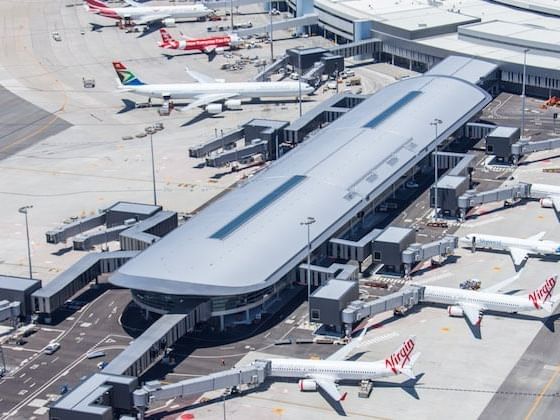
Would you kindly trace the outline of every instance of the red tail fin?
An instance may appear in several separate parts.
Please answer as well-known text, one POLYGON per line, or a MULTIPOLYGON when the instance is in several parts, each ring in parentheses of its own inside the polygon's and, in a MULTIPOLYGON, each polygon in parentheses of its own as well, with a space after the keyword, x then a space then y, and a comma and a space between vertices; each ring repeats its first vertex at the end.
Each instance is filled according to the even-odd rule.
POLYGON ((553 291, 557 283, 557 276, 553 276, 555 277, 550 277, 538 288, 529 294, 528 298, 535 307, 537 309, 541 309, 544 302, 551 298, 553 291))
POLYGON ((407 366, 411 360, 411 355, 414 349, 415 345, 415 337, 411 336, 393 353, 391 354, 389 358, 385 359, 385 366, 389 368, 396 374, 400 373, 401 369, 407 366))
POLYGON ((175 40, 173 38, 172 36, 166 29, 162 28, 161 27, 160 32, 162 39, 162 43, 164 44, 168 44, 175 40))
POLYGON ((91 8, 96 9, 105 8, 109 8, 107 4, 99 0, 85 0, 86 2, 91 8))

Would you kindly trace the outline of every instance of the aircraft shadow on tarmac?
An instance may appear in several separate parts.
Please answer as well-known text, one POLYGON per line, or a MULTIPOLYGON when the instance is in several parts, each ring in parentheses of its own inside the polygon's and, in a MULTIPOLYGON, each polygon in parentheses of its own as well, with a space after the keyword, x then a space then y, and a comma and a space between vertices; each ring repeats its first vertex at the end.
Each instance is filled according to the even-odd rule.
MULTIPOLYGON (((235 398, 253 394, 258 394, 269 390, 273 383, 285 383, 289 386, 297 387, 297 382, 292 379, 284 378, 277 378, 273 380, 268 379, 260 385, 254 388, 243 391, 237 394, 226 395, 194 403, 190 405, 175 409, 170 409, 152 414, 151 419, 161 419, 167 416, 179 414, 186 411, 206 406, 212 404, 227 403, 228 400, 235 398)), ((416 385, 423 385, 419 382, 426 373, 420 373, 413 379, 407 379, 405 382, 397 383, 374 380, 373 391, 374 393, 376 388, 399 388, 416 400, 421 400, 416 390, 416 385)), ((334 400, 326 393, 319 388, 317 393, 317 398, 324 398, 334 411, 340 416, 347 416, 344 407, 344 402, 339 402, 334 400)), ((340 384, 345 385, 352 385, 357 391, 356 381, 341 381, 340 384)))
MULTIPOLYGON (((190 52, 175 54, 162 53, 162 56, 166 58, 167 60, 171 60, 178 57, 191 56, 191 55, 204 54, 201 52, 194 52, 192 51, 190 52)), ((207 54, 208 58, 208 62, 211 62, 216 58, 217 54, 216 52, 212 52, 207 54)))
POLYGON ((123 103, 123 108, 122 108, 116 113, 119 114, 120 114, 128 112, 135 109, 136 107, 136 103, 133 101, 129 99, 121 99, 121 100, 123 103))
POLYGON ((160 22, 155 22, 145 26, 138 36, 136 38, 140 39, 153 33, 164 27, 164 25, 160 22))

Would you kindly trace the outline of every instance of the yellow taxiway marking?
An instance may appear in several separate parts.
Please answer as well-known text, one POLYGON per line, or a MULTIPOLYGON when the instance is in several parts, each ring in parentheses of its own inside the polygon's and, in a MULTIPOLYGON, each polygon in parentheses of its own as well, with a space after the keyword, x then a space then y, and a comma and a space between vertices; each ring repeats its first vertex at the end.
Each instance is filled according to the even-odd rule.
POLYGON ((439 330, 444 333, 448 333, 449 332, 449 328, 448 327, 444 327, 439 330))
POLYGON ((557 365, 554 373, 549 380, 540 391, 537 396, 529 411, 523 420, 527 420, 531 419, 535 411, 539 406, 545 393, 546 393, 548 389, 555 381, 560 373, 560 365, 557 365))
POLYGON ((491 269, 496 272, 501 271, 501 267, 499 266, 495 266, 491 269))

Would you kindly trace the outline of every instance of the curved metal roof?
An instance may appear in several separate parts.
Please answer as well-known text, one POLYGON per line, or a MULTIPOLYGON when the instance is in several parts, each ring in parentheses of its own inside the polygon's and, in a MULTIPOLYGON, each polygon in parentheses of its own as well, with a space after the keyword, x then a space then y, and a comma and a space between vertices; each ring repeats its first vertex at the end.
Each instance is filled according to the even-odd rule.
POLYGON ((402 80, 387 87, 372 96, 237 189, 227 194, 206 208, 184 225, 169 234, 123 266, 109 279, 113 284, 129 288, 169 294, 213 296, 239 294, 259 290, 274 283, 306 257, 307 229, 299 223, 308 216, 313 216, 317 222, 311 226, 311 236, 314 248, 328 239, 354 215, 393 183, 434 148, 434 127, 429 124, 435 117, 441 119, 439 140, 453 133, 483 108, 492 98, 483 90, 459 78, 437 75, 425 75, 402 80))

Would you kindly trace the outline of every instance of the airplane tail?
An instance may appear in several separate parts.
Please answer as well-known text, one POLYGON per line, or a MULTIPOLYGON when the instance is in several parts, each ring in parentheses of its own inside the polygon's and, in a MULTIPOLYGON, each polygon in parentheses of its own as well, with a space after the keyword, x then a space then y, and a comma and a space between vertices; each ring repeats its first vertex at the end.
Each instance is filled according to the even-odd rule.
POLYGON ((551 312, 552 310, 553 304, 550 300, 552 296, 552 293, 557 283, 557 276, 551 276, 540 286, 529 294, 528 298, 532 303, 536 309, 544 309, 551 312))
POLYGON ((159 46, 163 46, 171 44, 174 40, 172 35, 164 28, 160 28, 160 32, 162 40, 162 41, 159 46))
POLYGON ((133 72, 127 69, 125 65, 118 61, 114 61, 113 66, 116 72, 120 82, 122 86, 138 86, 146 84, 135 76, 133 72))
POLYGON ((412 354, 415 347, 415 336, 410 336, 400 347, 387 358, 385 360, 385 366, 391 369, 395 375, 402 373, 412 379, 416 377, 412 369, 413 365, 415 364, 419 356, 419 353, 414 355, 412 354))
POLYGON ((99 0, 85 0, 85 1, 91 10, 92 9, 106 9, 110 7, 105 3, 99 0))
POLYGON ((406 376, 411 379, 415 379, 417 377, 416 376, 413 370, 413 367, 416 362, 420 356, 422 354, 419 352, 412 355, 409 362, 404 367, 400 369, 400 373, 404 374, 406 376))

